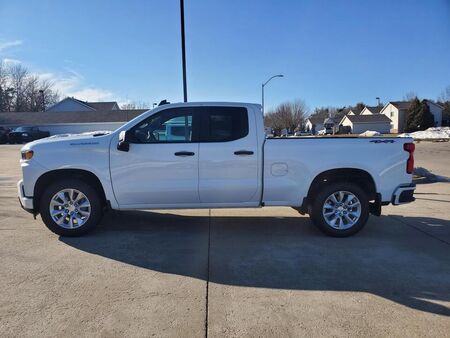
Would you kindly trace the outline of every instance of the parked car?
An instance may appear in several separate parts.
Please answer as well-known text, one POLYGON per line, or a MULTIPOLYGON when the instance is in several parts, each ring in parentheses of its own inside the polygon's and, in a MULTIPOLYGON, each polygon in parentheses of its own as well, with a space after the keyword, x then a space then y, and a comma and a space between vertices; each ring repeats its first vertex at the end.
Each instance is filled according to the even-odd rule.
POLYGON ((309 131, 296 131, 294 134, 294 136, 312 136, 312 133, 309 131))
POLYGON ((44 222, 51 231, 63 236, 78 236, 93 228, 100 220, 105 209, 219 208, 234 207, 291 206, 303 214, 308 213, 314 224, 327 234, 342 237, 354 234, 363 228, 370 213, 379 216, 383 205, 413 202, 415 186, 412 182, 414 144, 412 138, 265 138, 261 105, 236 103, 180 103, 161 106, 143 114, 109 134, 79 135, 58 138, 54 137, 29 143, 21 149, 23 180, 18 182, 19 199, 23 207, 35 215, 40 214, 44 222), (170 131, 175 122, 184 128, 184 133, 170 131))
POLYGON ((10 131, 10 129, 2 126, 0 126, 0 144, 3 144, 8 142, 8 134, 10 131))
POLYGON ((8 135, 8 142, 12 144, 17 143, 25 143, 51 136, 49 135, 51 134, 47 131, 41 131, 39 128, 35 127, 18 127, 11 131, 8 135))

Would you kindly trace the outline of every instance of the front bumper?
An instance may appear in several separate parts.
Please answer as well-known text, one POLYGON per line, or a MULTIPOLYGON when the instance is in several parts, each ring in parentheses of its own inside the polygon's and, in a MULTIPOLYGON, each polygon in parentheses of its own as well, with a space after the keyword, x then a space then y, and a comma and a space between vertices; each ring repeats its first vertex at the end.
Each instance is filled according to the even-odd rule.
POLYGON ((20 180, 17 184, 18 193, 18 197, 22 208, 27 211, 33 213, 34 209, 33 202, 33 198, 31 197, 25 196, 23 182, 23 180, 20 180))
POLYGON ((405 186, 401 186, 396 189, 393 194, 392 199, 391 201, 393 205, 399 205, 409 203, 415 201, 415 199, 413 195, 416 188, 416 185, 413 183, 410 184, 405 186))

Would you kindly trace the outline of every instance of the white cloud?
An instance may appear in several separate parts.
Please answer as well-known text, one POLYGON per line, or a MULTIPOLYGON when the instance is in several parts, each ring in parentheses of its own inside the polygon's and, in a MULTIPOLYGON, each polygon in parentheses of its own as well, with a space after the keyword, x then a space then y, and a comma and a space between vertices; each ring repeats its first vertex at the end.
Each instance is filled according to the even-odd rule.
POLYGON ((0 52, 8 48, 9 48, 21 45, 24 42, 21 40, 15 40, 11 41, 0 41, 0 52))
POLYGON ((20 64, 21 62, 20 60, 9 58, 4 58, 3 61, 5 64, 10 65, 20 64))
POLYGON ((113 100, 117 99, 111 91, 90 85, 85 85, 84 76, 75 70, 67 69, 65 74, 56 74, 48 72, 40 73, 35 73, 43 80, 52 81, 54 89, 60 93, 62 97, 74 97, 81 100, 88 101, 100 101, 113 100))
POLYGON ((113 99, 113 95, 110 91, 97 88, 90 87, 88 88, 84 88, 80 90, 73 92, 69 95, 67 96, 72 96, 79 99, 86 101, 104 101, 111 100, 113 99))

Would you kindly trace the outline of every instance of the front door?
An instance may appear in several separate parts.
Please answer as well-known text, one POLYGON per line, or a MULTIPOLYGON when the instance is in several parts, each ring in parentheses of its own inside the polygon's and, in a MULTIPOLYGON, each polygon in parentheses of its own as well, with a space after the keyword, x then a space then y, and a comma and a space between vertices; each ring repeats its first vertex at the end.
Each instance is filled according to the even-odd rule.
POLYGON ((111 147, 110 163, 112 182, 115 195, 120 207, 172 207, 199 203, 198 184, 198 171, 199 145, 197 141, 198 115, 195 107, 183 107, 166 109, 150 116, 129 130, 132 138, 128 152, 118 151, 116 142, 112 142, 111 147))

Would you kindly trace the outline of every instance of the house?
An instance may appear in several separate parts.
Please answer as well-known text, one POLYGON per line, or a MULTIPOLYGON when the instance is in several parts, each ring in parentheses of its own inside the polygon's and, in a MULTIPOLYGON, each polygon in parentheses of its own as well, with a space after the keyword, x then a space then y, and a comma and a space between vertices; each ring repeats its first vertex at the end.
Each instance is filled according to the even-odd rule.
POLYGON ((358 115, 348 115, 344 116, 339 125, 345 127, 350 128, 351 133, 355 134, 359 134, 364 132, 368 130, 377 131, 381 133, 389 133, 391 126, 391 120, 386 116, 382 114, 362 114, 358 115))
POLYGON ((329 117, 325 119, 323 123, 324 124, 324 128, 326 131, 326 133, 329 133, 334 134, 338 132, 339 126, 339 120, 336 120, 336 118, 333 118, 329 117))
POLYGON ((382 106, 367 106, 363 108, 363 109, 360 113, 360 115, 368 115, 379 114, 383 108, 382 106))
POLYGON ((93 111, 107 111, 118 110, 120 109, 116 101, 108 102, 88 102, 82 101, 72 97, 68 97, 45 110, 51 112, 81 112, 88 111, 86 112, 93 111))
MULTIPOLYGON (((406 121, 411 102, 409 101, 391 101, 384 106, 380 113, 385 115, 392 120, 391 127, 391 133, 403 133, 406 126, 406 121)), ((430 112, 433 114, 435 122, 435 126, 442 126, 442 115, 443 107, 435 102, 428 100, 424 100, 430 109, 430 112)))
POLYGON ((380 114, 384 114, 386 116, 391 119, 392 123, 391 124, 391 133, 403 133, 406 123, 406 119, 409 107, 410 107, 410 101, 391 101, 386 104, 383 108, 380 114))
POLYGON ((440 127, 442 126, 443 118, 443 113, 444 107, 437 103, 429 100, 424 100, 425 102, 428 106, 430 110, 434 117, 435 125, 436 127, 440 127))
POLYGON ((77 133, 102 130, 115 130, 127 122, 146 111, 146 109, 126 110, 118 110, 75 111, 57 112, 46 111, 44 112, 0 112, 0 125, 10 128, 15 128, 19 126, 35 126, 42 130, 50 132, 50 135, 72 133, 77 133))
POLYGON ((324 129, 324 120, 326 120, 322 117, 311 116, 307 118, 305 126, 306 130, 306 131, 310 132, 313 134, 315 134, 320 130, 324 129))

